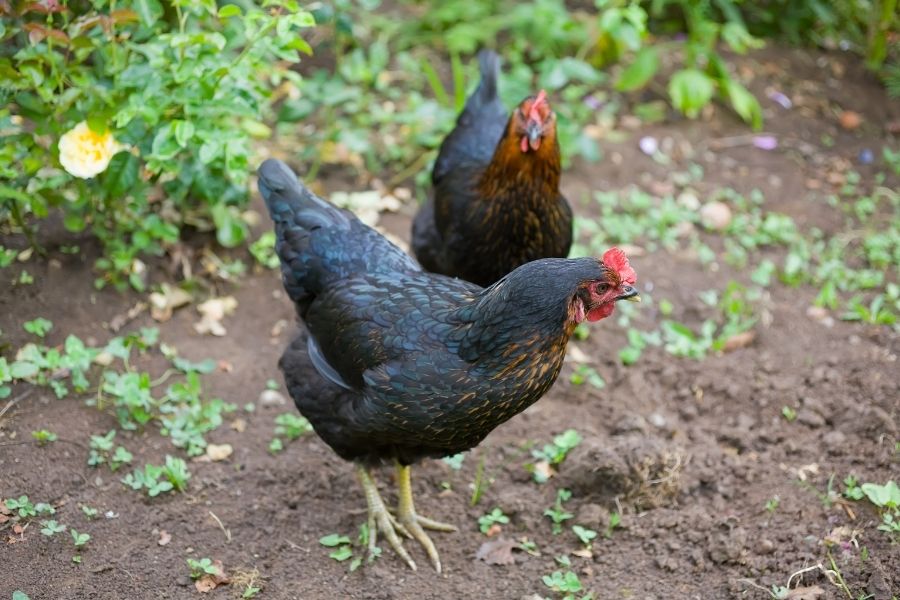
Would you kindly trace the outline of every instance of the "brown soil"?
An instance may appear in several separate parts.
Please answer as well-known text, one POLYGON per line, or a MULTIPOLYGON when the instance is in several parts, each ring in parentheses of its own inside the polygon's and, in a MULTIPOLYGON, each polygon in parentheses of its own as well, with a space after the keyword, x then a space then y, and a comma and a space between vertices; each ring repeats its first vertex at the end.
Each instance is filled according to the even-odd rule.
MULTIPOLYGON (((240 406, 256 401, 256 413, 235 413, 248 422, 243 433, 224 425, 208 437, 236 448, 230 461, 192 464, 189 491, 150 500, 120 485, 119 474, 86 466, 88 437, 116 427, 115 418, 74 397, 58 400, 44 387, 22 398, 0 421, 0 497, 27 496, 57 506, 57 520, 93 536, 76 565, 70 538, 41 536, 37 519, 19 536, 0 524, 0 599, 22 589, 33 599, 196 598, 184 559, 199 556, 221 560, 229 573, 258 569, 264 580, 261 598, 533 598, 552 595, 540 578, 559 568, 553 558, 579 547, 570 530, 554 537, 544 512, 560 487, 571 488, 574 522, 603 532, 611 510, 622 511, 622 525, 594 543, 594 558, 571 557, 573 569, 596 598, 768 598, 762 588, 787 584, 791 575, 809 567, 838 568, 852 595, 884 600, 900 594, 900 548, 876 528, 877 516, 868 503, 823 503, 820 497, 832 476, 836 487, 851 472, 864 481, 898 480, 899 337, 892 330, 837 322, 830 328, 806 315, 817 291, 774 285, 764 306, 772 319, 757 327, 752 346, 696 363, 651 347, 634 367, 621 367, 616 356, 626 337, 614 318, 593 326, 589 340, 577 344, 608 383, 603 390, 569 384, 570 366, 546 398, 493 433, 455 472, 441 461, 428 461, 413 469, 420 512, 459 525, 457 534, 434 534, 446 572, 437 577, 416 545, 407 543, 421 568, 413 573, 385 546, 382 559, 353 573, 330 558, 317 539, 335 531, 353 536, 363 519, 364 502, 351 468, 312 435, 293 443, 277 456, 267 452, 275 415, 294 408, 257 403, 268 378, 280 379, 275 363, 295 328, 270 336, 278 320, 294 318, 274 271, 252 273, 231 289, 240 306, 225 322, 227 336, 213 339, 193 333, 194 308, 183 309, 161 327, 161 339, 193 360, 211 357, 234 367, 204 377, 205 392, 240 406), (512 518, 503 535, 536 541, 540 557, 517 552, 514 566, 491 566, 473 557, 486 538, 478 531, 477 518, 497 505, 512 518), (524 469, 528 443, 544 443, 570 427, 586 438, 547 485, 536 485, 524 469), (491 480, 479 505, 470 507, 471 484, 481 459, 491 480), (55 430, 61 440, 41 448, 31 442, 31 430, 55 430), (99 507, 101 517, 88 522, 79 505, 99 507), (797 408, 798 418, 790 423, 780 413, 786 404, 797 408), (171 543, 159 546, 159 529, 171 533, 171 543), (771 513, 763 508, 776 495, 781 501, 771 513), (828 550, 826 536, 843 540, 828 550)), ((740 64, 767 74, 752 86, 768 109, 766 127, 784 143, 771 153, 747 146, 726 148, 695 158, 706 170, 701 192, 728 185, 744 192, 758 186, 766 195, 766 206, 834 233, 844 219, 821 201, 824 191, 807 194, 806 179, 824 179, 820 161, 841 158, 855 163, 860 147, 879 151, 888 140, 882 124, 900 118, 900 108, 849 59, 778 49, 756 54, 740 64), (787 112, 762 95, 767 85, 806 93, 808 103, 787 112), (834 108, 854 109, 864 117, 861 129, 849 133, 838 126, 834 108), (839 79, 828 69, 833 62, 845 66, 839 79), (836 139, 832 149, 821 146, 823 133, 836 139)), ((92 290, 94 245, 81 239, 82 254, 65 255, 48 239, 51 261, 31 259, 25 266, 36 279, 32 286, 6 286, 0 293, 0 323, 7 358, 28 339, 20 323, 42 315, 56 324, 46 343, 60 344, 69 332, 101 343, 111 335, 106 324, 142 299, 136 295, 92 290)), ((714 139, 747 133, 732 116, 719 108, 708 122, 674 122, 643 130, 622 144, 604 144, 607 160, 597 165, 577 164, 563 179, 573 201, 588 190, 665 182, 667 171, 637 151, 636 136, 650 133, 701 149, 714 139)), ((633 259, 641 285, 676 304, 675 318, 697 326, 704 311, 696 293, 747 276, 724 267, 713 274, 685 256, 660 252, 633 259)), ((178 451, 154 429, 117 434, 139 465, 178 451)), ((791 586, 821 586, 824 598, 848 597, 818 568, 791 579, 791 586)), ((409 218, 397 215, 385 221, 396 234, 407 237, 409 218)), ((158 374, 162 360, 156 350, 141 360, 158 374)), ((210 594, 218 598, 240 596, 240 590, 223 586, 210 594)), ((391 473, 379 475, 386 497, 393 498, 391 473)), ((650 326, 660 317, 652 310, 642 312, 640 324, 650 326)), ((144 312, 125 329, 154 324, 144 312)), ((870 186, 876 167, 857 167, 870 186)), ((19 264, 1 273, 6 282, 22 269, 19 264)), ((32 391, 18 385, 12 399, 32 391)))

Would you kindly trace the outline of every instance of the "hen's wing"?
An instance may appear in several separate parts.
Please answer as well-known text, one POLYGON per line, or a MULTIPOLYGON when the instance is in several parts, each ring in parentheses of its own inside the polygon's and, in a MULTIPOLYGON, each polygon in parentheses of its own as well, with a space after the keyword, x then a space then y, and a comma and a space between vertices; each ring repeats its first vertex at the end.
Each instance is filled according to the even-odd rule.
POLYGON ((432 182, 435 184, 462 164, 488 164, 505 129, 508 119, 508 113, 500 100, 498 93, 498 81, 500 66, 500 60, 497 54, 489 50, 482 50, 478 56, 481 80, 475 91, 468 99, 455 127, 443 141, 432 172, 432 182))

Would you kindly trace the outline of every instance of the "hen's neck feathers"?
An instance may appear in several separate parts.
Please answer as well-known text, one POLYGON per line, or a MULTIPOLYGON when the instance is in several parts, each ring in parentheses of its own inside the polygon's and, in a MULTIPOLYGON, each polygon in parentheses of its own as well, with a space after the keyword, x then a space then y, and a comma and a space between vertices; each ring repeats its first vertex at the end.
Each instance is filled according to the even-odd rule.
POLYGON ((561 170, 560 150, 554 126, 547 131, 538 149, 521 152, 520 137, 511 118, 503 136, 499 141, 492 158, 481 177, 478 184, 480 195, 484 200, 503 200, 518 201, 524 200, 538 201, 551 199, 555 201, 558 196, 561 170))

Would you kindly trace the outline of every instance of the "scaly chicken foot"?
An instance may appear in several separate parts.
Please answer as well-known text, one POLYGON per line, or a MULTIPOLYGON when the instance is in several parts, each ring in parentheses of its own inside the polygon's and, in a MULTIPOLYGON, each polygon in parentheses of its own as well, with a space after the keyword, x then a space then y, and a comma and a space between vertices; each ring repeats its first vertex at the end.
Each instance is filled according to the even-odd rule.
POLYGON ((370 471, 361 465, 357 465, 357 474, 364 491, 368 508, 368 555, 371 560, 375 555, 376 542, 378 532, 381 532, 395 551, 414 572, 418 568, 404 547, 397 533, 412 538, 411 533, 394 517, 389 512, 378 490, 370 471))
POLYGON ((415 512, 411 484, 411 470, 409 466, 405 466, 397 462, 396 466, 398 490, 398 504, 397 517, 401 525, 422 545, 430 559, 436 571, 441 574, 441 563, 435 545, 425 531, 425 528, 439 531, 452 532, 457 530, 455 526, 420 516, 415 512))

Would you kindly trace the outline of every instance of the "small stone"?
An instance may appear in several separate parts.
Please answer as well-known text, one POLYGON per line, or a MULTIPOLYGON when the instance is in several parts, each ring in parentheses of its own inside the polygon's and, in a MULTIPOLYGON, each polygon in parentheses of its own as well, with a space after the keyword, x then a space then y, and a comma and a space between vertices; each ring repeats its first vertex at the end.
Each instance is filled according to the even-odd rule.
POLYGON ((862 119, 860 115, 853 111, 843 111, 839 118, 840 126, 847 130, 853 130, 859 127, 862 123, 862 119))
POLYGON ((716 201, 705 204, 700 210, 700 218, 703 225, 708 229, 718 231, 724 230, 730 225, 732 218, 732 213, 730 208, 726 204, 716 201))
POLYGON ((287 404, 284 396, 276 390, 266 389, 260 394, 259 399, 260 404, 267 406, 274 406, 287 404))
POLYGON ((757 553, 761 555, 767 555, 772 554, 775 550, 775 544, 770 540, 766 539, 762 539, 759 543, 757 549, 757 553))
POLYGON ((694 211, 700 209, 701 203, 696 194, 691 190, 684 190, 678 195, 677 200, 679 204, 689 210, 694 211))
POLYGON ((797 414, 797 421, 810 427, 816 428, 824 426, 826 422, 825 418, 820 414, 812 410, 805 408, 801 408, 797 414))

